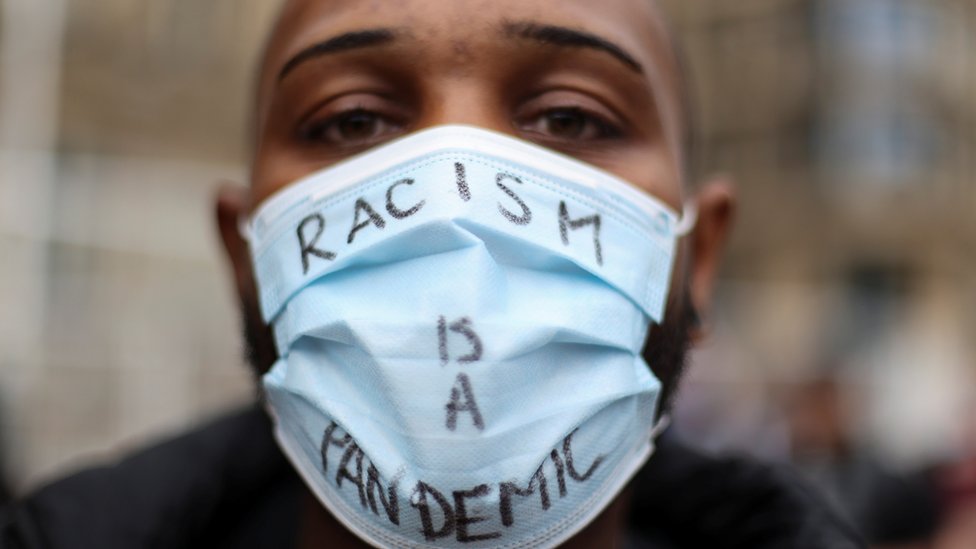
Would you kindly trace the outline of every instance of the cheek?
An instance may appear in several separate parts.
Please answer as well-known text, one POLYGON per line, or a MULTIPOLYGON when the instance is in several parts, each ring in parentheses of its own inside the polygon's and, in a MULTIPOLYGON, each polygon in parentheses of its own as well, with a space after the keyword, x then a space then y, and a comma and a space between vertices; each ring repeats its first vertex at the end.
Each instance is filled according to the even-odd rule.
POLYGON ((250 209, 252 214, 266 199, 286 185, 291 175, 296 172, 294 159, 289 159, 288 148, 279 146, 267 136, 263 137, 256 147, 250 171, 251 200, 250 209))
POLYGON ((271 162, 258 157, 253 165, 251 176, 252 201, 250 206, 252 215, 272 194, 288 185, 289 176, 294 170, 284 166, 280 157, 271 162))
POLYGON ((328 163, 320 160, 314 160, 302 155, 294 148, 271 142, 266 142, 260 146, 256 152, 255 159, 251 171, 251 180, 252 196, 251 213, 272 195, 296 181, 321 169, 327 167, 328 163))
POLYGON ((682 208, 682 191, 679 172, 670 158, 664 151, 644 149, 629 151, 616 162, 605 168, 643 191, 664 202, 680 215, 682 208))
POLYGON ((251 214, 272 195, 296 181, 325 167, 326 163, 319 159, 311 159, 293 142, 293 130, 285 122, 289 117, 273 110, 261 131, 260 138, 255 146, 250 178, 252 193, 251 214))

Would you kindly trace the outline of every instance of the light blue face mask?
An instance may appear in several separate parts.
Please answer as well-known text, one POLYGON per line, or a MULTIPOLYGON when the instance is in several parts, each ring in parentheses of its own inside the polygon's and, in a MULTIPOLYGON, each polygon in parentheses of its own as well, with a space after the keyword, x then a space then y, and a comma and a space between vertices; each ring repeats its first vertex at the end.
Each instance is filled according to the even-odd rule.
POLYGON ((247 227, 264 319, 272 325, 280 358, 263 380, 279 443, 311 489, 333 515, 368 543, 381 547, 550 547, 565 541, 600 514, 653 451, 652 428, 660 384, 639 355, 650 324, 663 318, 677 239, 685 230, 673 210, 621 180, 585 164, 511 137, 473 128, 448 125, 414 134, 301 180, 266 201, 247 227))

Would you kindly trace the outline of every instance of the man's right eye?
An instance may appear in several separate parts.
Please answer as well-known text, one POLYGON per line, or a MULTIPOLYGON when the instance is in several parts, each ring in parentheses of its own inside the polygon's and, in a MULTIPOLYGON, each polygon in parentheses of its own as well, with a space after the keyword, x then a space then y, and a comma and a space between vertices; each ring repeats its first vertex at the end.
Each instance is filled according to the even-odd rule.
POLYGON ((394 120, 371 111, 359 107, 327 117, 322 120, 314 120, 305 125, 301 132, 301 140, 315 144, 322 144, 343 147, 355 147, 371 145, 389 138, 401 130, 402 125, 394 120))

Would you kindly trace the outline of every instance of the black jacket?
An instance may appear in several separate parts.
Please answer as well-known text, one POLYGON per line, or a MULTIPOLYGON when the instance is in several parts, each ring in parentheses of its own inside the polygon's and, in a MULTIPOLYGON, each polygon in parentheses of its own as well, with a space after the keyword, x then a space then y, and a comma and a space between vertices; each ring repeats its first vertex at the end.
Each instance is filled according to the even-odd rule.
MULTIPOLYGON (((280 549, 296 546, 302 484, 275 444, 268 419, 260 409, 252 408, 140 453, 113 466, 84 471, 43 489, 0 510, 0 549, 110 549, 177 548, 280 549)), ((635 479, 629 546, 656 548, 809 548, 842 549, 863 547, 851 529, 831 514, 816 496, 789 473, 741 459, 720 459, 701 455, 665 435, 648 464, 635 479)))

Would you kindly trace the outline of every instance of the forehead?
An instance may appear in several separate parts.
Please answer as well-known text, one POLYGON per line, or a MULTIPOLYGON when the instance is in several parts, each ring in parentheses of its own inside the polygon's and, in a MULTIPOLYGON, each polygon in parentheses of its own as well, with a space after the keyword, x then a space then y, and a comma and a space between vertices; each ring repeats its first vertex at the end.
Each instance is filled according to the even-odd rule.
POLYGON ((285 41, 292 35, 313 32, 318 28, 336 27, 346 23, 392 24, 399 27, 425 27, 432 30, 441 25, 445 30, 484 26, 500 20, 510 20, 528 17, 557 22, 574 22, 591 30, 603 30, 612 33, 625 42, 642 37, 650 47, 663 45, 655 43, 665 29, 654 0, 376 0, 286 0, 276 26, 275 38, 285 41))
MULTIPOLYGON (((259 98, 267 97, 278 73, 291 57, 310 45, 340 33, 370 28, 396 28, 434 47, 447 46, 462 58, 477 53, 479 44, 501 38, 501 30, 506 23, 525 22, 557 25, 576 29, 611 39, 637 59, 660 90, 677 109, 681 101, 678 82, 678 68, 668 31, 654 0, 287 0, 270 38, 261 67, 259 98)), ((504 64, 507 60, 500 58, 493 62, 504 64)))

